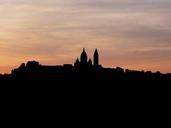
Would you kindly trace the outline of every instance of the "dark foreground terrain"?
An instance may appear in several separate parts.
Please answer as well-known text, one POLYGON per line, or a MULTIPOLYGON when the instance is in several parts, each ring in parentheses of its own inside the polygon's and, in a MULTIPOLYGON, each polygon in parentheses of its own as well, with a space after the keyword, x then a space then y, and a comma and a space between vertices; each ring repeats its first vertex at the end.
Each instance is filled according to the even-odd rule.
POLYGON ((0 82, 1 88, 7 88, 7 93, 13 93, 17 94, 18 93, 39 95, 43 94, 52 95, 60 94, 71 95, 75 94, 87 96, 96 95, 102 95, 106 96, 110 95, 114 95, 117 97, 126 97, 131 95, 135 96, 145 97, 149 95, 170 95, 171 78, 171 74, 163 74, 159 72, 153 73, 149 71, 141 71, 125 70, 119 67, 115 68, 104 68, 100 65, 96 66, 89 66, 85 65, 75 66, 70 65, 58 66, 44 66, 35 61, 31 61, 26 64, 22 64, 16 69, 12 70, 11 74, 5 75, 0 75, 0 82))
MULTIPOLYGON (((87 124, 87 120, 85 118, 97 124, 100 124, 106 120, 112 122, 118 123, 120 126, 134 124, 130 126, 137 126, 136 123, 141 126, 148 122, 152 123, 152 125, 156 124, 156 120, 161 120, 162 117, 166 121, 164 118, 169 116, 171 91, 170 87, 171 85, 171 74, 162 74, 159 72, 154 73, 150 72, 125 70, 118 67, 114 69, 93 66, 89 67, 77 67, 69 65, 52 67, 39 65, 37 62, 30 62, 25 65, 22 64, 19 68, 13 70, 11 74, 7 75, 0 75, 1 109, 4 113, 3 118, 10 117, 14 119, 16 115, 21 117, 20 122, 25 120, 25 116, 29 117, 37 122, 37 119, 44 120, 57 120, 59 121, 66 118, 72 119, 83 124, 87 124), (56 119, 57 116, 60 119, 56 119)), ((104 127, 108 124, 104 123, 104 127)), ((66 124, 66 120, 63 124, 66 124)), ((72 121, 68 123, 74 123, 72 121)))
POLYGON ((125 70, 119 67, 115 68, 104 68, 101 66, 85 66, 85 65, 77 67, 77 66, 68 65, 60 66, 44 66, 35 61, 29 61, 26 65, 22 64, 17 68, 13 70, 12 70, 11 74, 0 75, 0 81, 1 85, 9 84, 14 85, 20 84, 27 85, 36 85, 38 86, 46 84, 49 85, 54 85, 59 86, 63 85, 72 86, 76 85, 81 86, 101 86, 99 85, 108 86, 132 86, 130 85, 138 86, 142 85, 143 86, 153 86, 157 85, 164 86, 171 85, 171 74, 163 74, 159 72, 152 73, 151 71, 139 71, 129 70, 127 69, 125 70))

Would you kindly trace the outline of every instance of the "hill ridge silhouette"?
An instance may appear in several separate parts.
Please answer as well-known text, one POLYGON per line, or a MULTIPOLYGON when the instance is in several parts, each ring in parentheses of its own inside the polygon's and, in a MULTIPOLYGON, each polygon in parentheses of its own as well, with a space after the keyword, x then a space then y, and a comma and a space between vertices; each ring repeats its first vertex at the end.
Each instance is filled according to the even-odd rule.
POLYGON ((156 84, 161 83, 166 83, 171 82, 171 75, 170 73, 164 74, 157 72, 154 73, 150 71, 140 71, 134 70, 124 69, 120 67, 112 68, 105 68, 101 65, 100 64, 100 59, 97 47, 93 55, 93 59, 88 58, 85 48, 84 48, 80 56, 80 58, 77 58, 74 64, 67 64, 55 66, 43 65, 36 61, 29 61, 25 64, 26 63, 22 63, 18 68, 12 70, 11 73, 12 74, 0 75, 0 82, 13 81, 11 82, 26 81, 34 81, 45 82, 49 81, 61 83, 67 83, 65 82, 77 84, 78 83, 84 84, 85 83, 92 83, 94 82, 95 84, 100 83, 107 83, 105 82, 117 84, 118 83, 124 83, 129 84, 127 83, 135 84, 156 83, 156 84))

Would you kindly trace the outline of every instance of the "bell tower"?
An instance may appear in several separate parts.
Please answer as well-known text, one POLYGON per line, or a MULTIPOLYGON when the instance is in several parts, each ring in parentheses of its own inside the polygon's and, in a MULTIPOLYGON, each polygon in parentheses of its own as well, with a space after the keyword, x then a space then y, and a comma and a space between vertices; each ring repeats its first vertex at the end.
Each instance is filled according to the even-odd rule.
POLYGON ((94 64, 93 62, 94 66, 99 66, 99 56, 97 48, 96 47, 93 58, 94 60, 94 64))

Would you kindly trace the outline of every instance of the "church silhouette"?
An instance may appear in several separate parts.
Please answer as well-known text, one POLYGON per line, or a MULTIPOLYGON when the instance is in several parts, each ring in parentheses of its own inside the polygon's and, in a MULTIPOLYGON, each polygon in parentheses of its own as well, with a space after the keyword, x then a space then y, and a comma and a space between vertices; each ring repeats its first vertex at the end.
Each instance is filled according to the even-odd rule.
POLYGON ((92 67, 92 66, 97 68, 100 67, 102 66, 100 65, 99 64, 99 54, 97 48, 95 50, 93 57, 93 64, 91 58, 88 59, 87 54, 85 50, 85 48, 84 48, 80 56, 80 61, 77 57, 77 59, 74 64, 75 67, 80 68, 87 68, 92 67))
POLYGON ((93 63, 91 59, 92 58, 88 58, 85 48, 83 48, 83 50, 80 56, 80 60, 78 57, 76 60, 73 64, 53 65, 55 66, 49 65, 42 65, 38 62, 34 60, 35 61, 29 61, 25 64, 26 63, 22 63, 18 68, 12 70, 11 74, 12 78, 16 79, 27 80, 53 80, 57 81, 70 80, 68 81, 87 79, 91 79, 95 76, 97 75, 97 71, 99 73, 103 71, 104 69, 99 63, 100 58, 99 56, 98 49, 96 48, 93 55, 93 63))
MULTIPOLYGON (((79 58, 77 58, 74 64, 68 64, 53 66, 46 65, 42 65, 36 61, 30 61, 26 63, 21 64, 18 68, 12 70, 11 74, 5 75, 0 75, 0 83, 1 87, 7 87, 6 92, 2 89, 1 89, 4 94, 2 98, 9 96, 9 97, 4 104, 9 103, 9 111, 15 106, 18 99, 22 107, 17 106, 20 110, 23 106, 23 101, 27 102, 24 105, 30 107, 24 110, 30 110, 31 107, 36 111, 40 109, 42 114, 39 115, 44 114, 44 109, 42 110, 41 111, 42 106, 46 109, 52 111, 51 113, 57 112, 63 110, 63 109, 75 112, 71 105, 75 104, 73 108, 84 111, 89 107, 92 111, 97 110, 100 115, 101 113, 101 108, 106 114, 106 110, 109 110, 108 114, 109 113, 114 110, 115 111, 122 111, 127 110, 132 114, 128 106, 132 103, 131 108, 134 109, 138 106, 142 106, 142 109, 136 108, 141 111, 148 107, 150 102, 154 101, 154 97, 156 97, 156 105, 152 109, 156 107, 159 103, 159 99, 163 101, 167 93, 169 98, 170 94, 171 74, 163 74, 159 72, 153 73, 149 71, 137 71, 125 69, 119 67, 113 68, 105 68, 100 65, 100 58, 97 48, 93 55, 93 62, 87 55, 87 54, 84 48, 79 58), (36 104, 41 103, 40 107, 36 108, 36 104), (92 107, 92 106, 97 103, 96 107, 92 107), (79 106, 84 106, 85 109, 83 109, 79 106), (156 95, 164 96, 161 98, 156 95), (13 99, 12 103, 9 101, 13 99), (145 101, 147 104, 143 105, 145 101), (138 105, 137 102, 141 102, 138 105), (100 109, 97 109, 100 105, 100 109)), ((168 98, 167 104, 169 100, 168 98)))
POLYGON ((89 58, 88 57, 85 48, 84 48, 79 59, 78 57, 74 63, 75 64, 54 65, 55 66, 49 65, 43 65, 36 61, 28 61, 27 63, 23 63, 17 68, 12 70, 11 73, 12 74, 0 75, 0 82, 5 81, 5 82, 9 81, 12 82, 21 81, 25 82, 36 81, 40 83, 49 82, 61 83, 65 83, 72 84, 70 83, 79 84, 85 84, 94 83, 95 85, 103 83, 119 84, 123 83, 126 84, 137 84, 157 83, 155 84, 164 83, 171 83, 171 73, 163 74, 159 72, 143 71, 124 69, 120 67, 113 68, 109 68, 103 67, 100 63, 100 57, 98 51, 98 49, 96 48, 93 55, 93 59, 89 58))

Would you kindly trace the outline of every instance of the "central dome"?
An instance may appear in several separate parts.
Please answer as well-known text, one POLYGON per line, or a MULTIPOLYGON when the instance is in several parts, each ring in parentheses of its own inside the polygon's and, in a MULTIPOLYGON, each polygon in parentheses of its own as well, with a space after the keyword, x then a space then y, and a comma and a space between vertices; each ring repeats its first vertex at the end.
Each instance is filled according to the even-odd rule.
POLYGON ((82 53, 81 54, 81 58, 80 56, 81 63, 82 63, 86 64, 87 62, 87 54, 85 50, 85 48, 84 48, 82 53))

